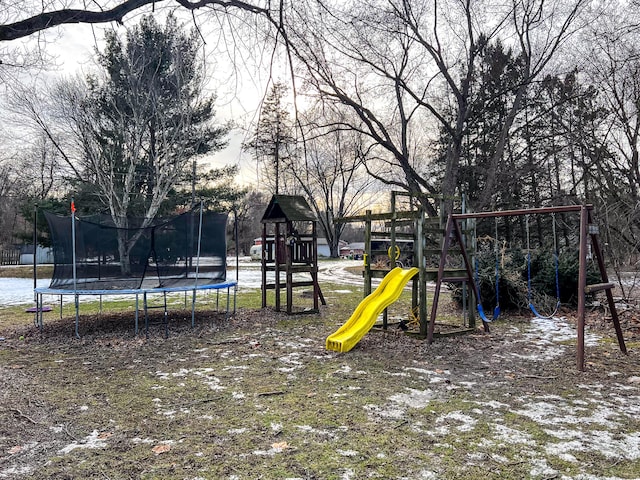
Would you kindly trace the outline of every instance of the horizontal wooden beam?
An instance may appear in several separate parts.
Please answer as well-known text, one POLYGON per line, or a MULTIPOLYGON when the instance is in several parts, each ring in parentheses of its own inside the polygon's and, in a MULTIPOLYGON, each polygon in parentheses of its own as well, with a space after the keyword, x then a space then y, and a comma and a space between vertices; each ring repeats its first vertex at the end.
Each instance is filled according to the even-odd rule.
POLYGON ((364 221, 389 220, 395 219, 418 218, 421 212, 417 211, 400 211, 393 213, 372 213, 368 214, 344 217, 339 217, 334 219, 335 224, 336 223, 363 222, 364 221))
MULTIPOLYGON (((528 215, 533 215, 557 213, 563 213, 578 212, 582 209, 583 205, 571 205, 567 206, 547 207, 496 211, 457 214, 451 214, 452 218, 456 220, 469 219, 491 218, 502 217, 528 215)), ((594 205, 584 205, 588 210, 592 210, 594 205)))
POLYGON ((591 293, 595 293, 600 291, 613 289, 615 287, 614 283, 608 282, 610 283, 603 283, 588 285, 585 286, 585 293, 589 294, 591 293))

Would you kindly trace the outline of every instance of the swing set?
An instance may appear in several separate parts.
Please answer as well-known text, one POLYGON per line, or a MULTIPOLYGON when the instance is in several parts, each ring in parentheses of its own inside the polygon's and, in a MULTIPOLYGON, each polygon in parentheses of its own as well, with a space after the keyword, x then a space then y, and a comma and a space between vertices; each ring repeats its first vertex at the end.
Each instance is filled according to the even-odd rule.
POLYGON ((553 223, 555 273, 557 302, 555 310, 547 316, 541 315, 534 305, 532 299, 531 272, 531 249, 528 219, 532 215, 554 215, 558 213, 580 213, 579 241, 578 308, 577 317, 577 349, 576 356, 578 369, 584 372, 584 351, 586 296, 588 294, 605 291, 620 350, 626 354, 627 352, 612 293, 615 284, 609 282, 600 245, 597 226, 593 222, 592 213, 593 205, 575 205, 567 206, 495 211, 476 213, 450 214, 447 220, 427 335, 428 342, 432 344, 434 336, 434 328, 442 282, 452 280, 445 277, 445 269, 447 254, 454 241, 458 244, 462 255, 466 276, 458 277, 461 282, 468 282, 476 300, 478 314, 482 320, 485 332, 489 332, 489 323, 500 315, 498 286, 499 282, 499 254, 497 234, 497 218, 503 217, 526 216, 527 240, 528 304, 534 315, 539 318, 551 318, 557 313, 560 304, 559 281, 559 259, 555 228, 555 216, 553 223), (493 319, 489 319, 482 308, 478 279, 478 265, 476 260, 474 269, 465 248, 460 222, 467 219, 483 219, 492 218, 496 219, 496 236, 494 240, 496 296, 496 306, 493 313, 493 319), (601 283, 586 285, 587 273, 588 241, 590 241, 596 259, 601 278, 601 283))
MULTIPOLYGON (((495 238, 493 239, 494 243, 495 265, 495 270, 494 274, 495 278, 495 288, 496 304, 493 311, 493 315, 492 319, 489 319, 484 311, 480 297, 479 280, 479 261, 476 255, 474 262, 475 268, 475 281, 478 291, 476 297, 477 302, 476 309, 487 331, 487 324, 494 320, 497 320, 500 314, 500 296, 499 292, 500 270, 500 254, 498 246, 498 222, 496 216, 495 221, 495 238)), ((478 238, 475 234, 474 237, 478 238)))
POLYGON ((548 315, 541 315, 533 303, 533 295, 531 269, 531 249, 530 240, 529 217, 528 215, 525 220, 526 228, 527 250, 527 289, 528 307, 537 318, 544 319, 551 319, 556 315, 561 305, 559 277, 559 253, 557 244, 556 227, 555 213, 552 213, 552 230, 554 250, 553 251, 556 297, 556 303, 554 311, 548 315))

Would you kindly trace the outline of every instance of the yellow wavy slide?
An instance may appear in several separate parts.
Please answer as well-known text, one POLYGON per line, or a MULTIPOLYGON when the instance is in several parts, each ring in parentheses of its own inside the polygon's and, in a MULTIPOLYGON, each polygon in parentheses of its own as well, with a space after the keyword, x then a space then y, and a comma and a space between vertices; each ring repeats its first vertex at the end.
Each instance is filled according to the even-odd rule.
POLYGON ((347 352, 353 348, 368 331, 372 328, 381 312, 398 299, 407 283, 419 270, 415 267, 405 270, 400 267, 396 267, 387 274, 377 288, 360 303, 348 321, 326 339, 326 349, 341 352, 347 352))

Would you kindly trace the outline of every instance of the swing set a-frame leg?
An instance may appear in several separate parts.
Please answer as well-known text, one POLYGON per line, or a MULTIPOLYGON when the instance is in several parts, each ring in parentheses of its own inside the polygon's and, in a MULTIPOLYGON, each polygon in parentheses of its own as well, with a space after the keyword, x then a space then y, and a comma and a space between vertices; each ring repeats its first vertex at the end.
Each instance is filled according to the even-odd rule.
POLYGON ((619 346, 622 353, 627 353, 626 347, 612 292, 613 284, 609 282, 602 252, 596 230, 591 231, 589 227, 593 221, 590 208, 582 206, 580 214, 580 249, 578 288, 577 362, 578 369, 584 372, 584 349, 586 298, 586 294, 605 290, 607 300, 619 346), (587 269, 587 240, 589 236, 598 266, 602 283, 591 285, 586 285, 587 269))
MULTIPOLYGON (((478 286, 474 279, 473 270, 466 251, 460 229, 456 219, 450 214, 448 218, 445 233, 439 265, 430 318, 428 326, 427 340, 429 344, 433 343, 435 322, 437 312, 439 297, 444 276, 447 255, 451 244, 452 236, 458 242, 465 267, 466 275, 465 281, 469 283, 475 296, 476 302, 480 298, 478 286)), ((483 320, 484 332, 489 333, 489 324, 483 320)))

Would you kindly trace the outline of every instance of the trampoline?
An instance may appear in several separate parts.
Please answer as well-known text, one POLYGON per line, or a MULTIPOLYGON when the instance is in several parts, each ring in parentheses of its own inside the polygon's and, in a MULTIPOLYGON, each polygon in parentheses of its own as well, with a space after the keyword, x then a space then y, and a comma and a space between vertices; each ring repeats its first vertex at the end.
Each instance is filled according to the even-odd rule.
POLYGON ((54 258, 54 267, 51 283, 47 288, 34 288, 36 303, 35 324, 43 331, 43 296, 60 297, 61 315, 63 296, 72 296, 75 306, 75 335, 79 338, 79 298, 85 296, 135 295, 135 333, 139 332, 139 300, 142 295, 145 326, 145 331, 148 335, 149 318, 148 310, 158 306, 149 306, 149 296, 162 295, 163 300, 165 335, 168 335, 167 294, 181 292, 191 292, 191 323, 194 327, 197 291, 217 291, 216 304, 218 308, 220 292, 226 292, 226 317, 236 310, 237 280, 227 280, 226 258, 227 246, 226 237, 227 213, 204 213, 202 206, 171 218, 160 218, 153 221, 130 218, 113 220, 110 216, 102 215, 79 217, 73 211, 71 216, 61 216, 45 212, 50 231, 54 258), (229 304, 233 295, 233 307, 229 304))

